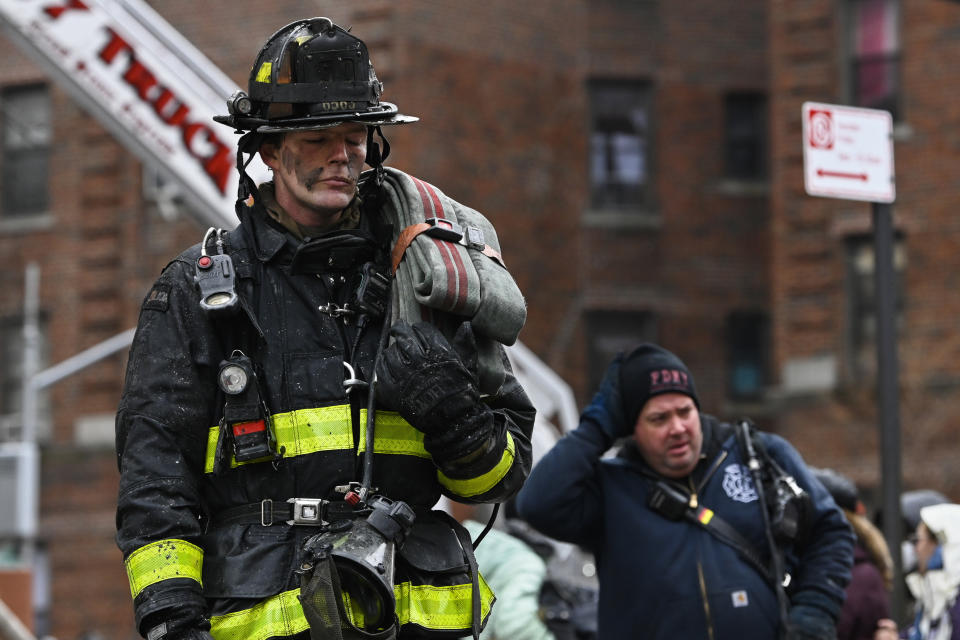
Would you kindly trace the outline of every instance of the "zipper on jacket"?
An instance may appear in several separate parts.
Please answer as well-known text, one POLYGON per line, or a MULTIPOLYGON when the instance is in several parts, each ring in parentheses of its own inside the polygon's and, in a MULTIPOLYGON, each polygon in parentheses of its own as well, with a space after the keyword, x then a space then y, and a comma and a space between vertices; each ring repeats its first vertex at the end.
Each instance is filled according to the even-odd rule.
POLYGON ((724 450, 715 460, 697 486, 697 493, 703 488, 720 466, 727 456, 728 452, 724 450))
POLYGON ((698 508, 698 497, 696 488, 694 486, 692 478, 689 476, 687 477, 690 494, 688 500, 688 504, 689 508, 694 510, 698 508))
POLYGON ((708 635, 709 640, 714 640, 714 634, 708 597, 706 585, 701 562, 698 558, 697 565, 698 578, 704 610, 708 635))

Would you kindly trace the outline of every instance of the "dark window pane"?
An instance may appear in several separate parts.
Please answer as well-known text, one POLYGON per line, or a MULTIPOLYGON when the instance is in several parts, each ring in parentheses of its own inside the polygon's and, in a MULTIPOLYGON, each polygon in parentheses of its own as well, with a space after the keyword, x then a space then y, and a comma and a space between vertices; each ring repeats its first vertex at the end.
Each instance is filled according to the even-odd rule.
POLYGON ((12 215, 45 212, 49 204, 49 195, 47 184, 48 148, 34 148, 33 149, 11 150, 6 153, 3 164, 3 211, 12 215))
POLYGON ((644 342, 652 342, 657 340, 656 316, 652 313, 639 311, 596 310, 586 313, 586 321, 588 340, 589 394, 593 393, 599 384, 607 367, 615 355, 622 351, 628 351, 644 342))
POLYGON ((2 121, 2 186, 2 204, 4 216, 20 216, 47 212, 49 205, 48 175, 49 171, 49 152, 52 134, 49 96, 46 86, 33 86, 6 88, 0 94, 0 117, 2 121))
POLYGON ((648 159, 649 88, 647 84, 634 81, 610 80, 595 80, 590 82, 591 124, 590 173, 591 179, 591 202, 594 207, 629 207, 643 204, 649 182, 648 159))
POLYGON ((736 93, 727 95, 725 99, 725 175, 730 178, 745 179, 760 179, 766 176, 766 140, 767 124, 765 95, 758 93, 736 93))
MULTIPOLYGON (((874 245, 872 236, 860 235, 846 238, 847 288, 847 307, 848 367, 853 378, 858 381, 875 369, 876 310, 875 263, 874 245)), ((905 297, 904 274, 906 263, 905 241, 899 234, 894 240, 894 252, 893 259, 895 286, 896 324, 900 326, 905 297)))
POLYGON ((733 312, 726 319, 726 342, 728 358, 728 393, 731 398, 741 400, 760 399, 767 381, 767 354, 769 350, 769 321, 766 314, 759 312, 733 312))
POLYGON ((897 118, 900 88, 899 77, 900 73, 899 10, 899 0, 849 0, 849 46, 851 53, 851 92, 854 103, 861 106, 888 110, 897 118))

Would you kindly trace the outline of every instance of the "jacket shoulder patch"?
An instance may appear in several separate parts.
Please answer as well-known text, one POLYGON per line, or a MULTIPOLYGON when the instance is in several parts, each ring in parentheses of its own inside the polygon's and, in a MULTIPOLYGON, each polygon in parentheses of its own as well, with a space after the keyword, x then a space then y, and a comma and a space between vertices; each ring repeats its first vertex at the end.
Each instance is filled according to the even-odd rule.
POLYGON ((163 284, 156 284, 146 297, 142 306, 142 310, 155 310, 164 312, 168 309, 169 301, 170 286, 163 284))

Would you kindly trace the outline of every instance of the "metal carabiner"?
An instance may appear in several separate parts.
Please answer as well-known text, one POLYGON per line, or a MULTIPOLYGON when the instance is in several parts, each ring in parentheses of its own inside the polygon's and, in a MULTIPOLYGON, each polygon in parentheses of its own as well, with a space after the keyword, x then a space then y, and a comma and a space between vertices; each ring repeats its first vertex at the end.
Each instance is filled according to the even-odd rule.
POLYGON ((349 378, 344 380, 343 385, 348 396, 355 388, 360 387, 365 388, 370 385, 366 382, 356 377, 356 374, 354 369, 348 362, 344 361, 343 364, 347 371, 349 378))

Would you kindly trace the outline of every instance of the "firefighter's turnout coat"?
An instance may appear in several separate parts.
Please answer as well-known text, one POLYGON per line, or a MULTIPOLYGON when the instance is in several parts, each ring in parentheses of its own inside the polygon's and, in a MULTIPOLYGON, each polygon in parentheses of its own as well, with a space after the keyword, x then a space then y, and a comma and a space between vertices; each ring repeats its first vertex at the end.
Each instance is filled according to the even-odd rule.
MULTIPOLYGON (((130 581, 138 628, 145 634, 144 619, 161 620, 165 611, 201 604, 209 612, 212 636, 219 640, 294 636, 309 631, 297 595, 302 542, 317 529, 275 520, 271 506, 304 497, 343 501, 335 488, 362 478, 367 396, 362 386, 348 394, 343 382, 351 376, 345 361, 359 380, 371 381, 383 318, 374 319, 361 328, 336 314, 356 291, 359 265, 351 264, 350 251, 319 256, 335 269, 291 269, 300 242, 268 218, 261 205, 250 200, 237 206, 241 224, 223 237, 235 268, 242 311, 226 319, 210 318, 200 307, 195 277, 200 245, 185 252, 167 266, 143 302, 117 418, 117 454, 121 475, 118 510, 118 539, 130 581), (256 362, 262 394, 276 439, 277 457, 239 464, 223 444, 224 394, 217 385, 219 367, 237 349, 256 362), (239 509, 255 514, 247 519, 222 517, 239 509)), ((442 494, 463 502, 498 502, 515 494, 529 471, 534 408, 507 365, 507 377, 498 393, 484 399, 496 413, 496 446, 457 469, 438 466, 423 447, 423 435, 394 412, 377 411, 372 485, 386 498, 405 501, 417 510, 417 521, 400 554, 394 588, 398 620, 405 630, 430 630, 455 637, 469 635, 472 620, 471 583, 466 561, 452 529, 429 511, 442 494)), ((359 230, 350 233, 382 243, 372 213, 364 211, 359 230)), ((493 597, 481 578, 482 616, 488 615, 493 597)), ((216 254, 214 241, 205 250, 216 254)))

